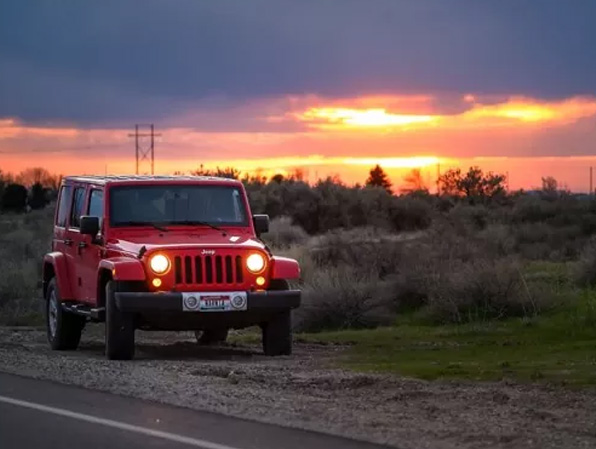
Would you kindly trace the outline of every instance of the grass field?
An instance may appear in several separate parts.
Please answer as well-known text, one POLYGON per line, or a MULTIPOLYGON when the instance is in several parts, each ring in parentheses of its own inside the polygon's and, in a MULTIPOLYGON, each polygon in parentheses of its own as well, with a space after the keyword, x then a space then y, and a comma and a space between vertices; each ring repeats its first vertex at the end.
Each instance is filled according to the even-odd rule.
MULTIPOLYGON (((338 357, 337 366, 363 372, 388 373, 428 380, 443 379, 456 379, 482 381, 509 380, 523 382, 535 382, 561 386, 583 387, 596 385, 596 292, 583 291, 574 304, 570 304, 548 314, 530 319, 513 319, 483 323, 454 324, 441 326, 417 324, 416 319, 410 316, 401 318, 394 326, 369 329, 297 334, 296 340, 304 343, 345 345, 347 349, 338 357)), ((236 341, 258 343, 260 336, 257 332, 235 337, 236 341)))
MULTIPOLYGON (((530 320, 514 319, 496 323, 437 326, 426 326, 407 324, 371 330, 345 331, 300 335, 300 340, 308 342, 350 344, 349 348, 341 359, 340 365, 359 371, 374 372, 386 372, 424 379, 506 380, 544 382, 549 384, 586 386, 596 384, 596 354, 594 350, 596 339, 596 326, 585 322, 579 314, 586 304, 575 309, 571 308, 553 315, 530 320)), ((590 309, 596 308, 596 302, 593 296, 588 300, 590 309)))

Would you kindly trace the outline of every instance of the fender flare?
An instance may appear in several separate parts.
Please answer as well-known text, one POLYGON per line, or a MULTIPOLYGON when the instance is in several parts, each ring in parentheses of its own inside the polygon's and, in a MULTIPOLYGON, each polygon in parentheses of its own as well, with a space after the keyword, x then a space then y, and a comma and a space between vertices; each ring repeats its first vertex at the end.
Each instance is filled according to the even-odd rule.
POLYGON ((104 259, 101 260, 99 266, 99 271, 98 276, 102 270, 108 270, 111 274, 113 280, 118 281, 146 281, 146 276, 144 268, 142 264, 139 260, 128 257, 114 257, 116 258, 104 259))
POLYGON ((43 295, 45 299, 47 287, 51 277, 50 273, 48 273, 48 266, 52 267, 54 276, 57 284, 59 293, 62 300, 72 299, 73 297, 71 287, 68 279, 66 258, 64 254, 60 252, 51 252, 44 255, 42 273, 42 279, 43 295))
POLYGON ((271 279, 299 279, 301 273, 299 264, 296 260, 288 258, 277 256, 272 256, 272 262, 271 279))

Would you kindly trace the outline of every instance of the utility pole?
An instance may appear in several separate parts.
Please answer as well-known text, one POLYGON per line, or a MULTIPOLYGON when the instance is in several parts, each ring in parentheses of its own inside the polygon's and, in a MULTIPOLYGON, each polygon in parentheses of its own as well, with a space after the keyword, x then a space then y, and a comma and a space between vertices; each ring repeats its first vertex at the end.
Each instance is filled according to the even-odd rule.
POLYGON ((440 163, 437 163, 437 173, 436 182, 437 196, 439 196, 441 192, 440 191, 440 178, 441 174, 440 167, 440 163))
POLYGON ((590 166, 589 171, 589 194, 590 196, 594 194, 593 185, 593 168, 594 167, 590 166))
POLYGON ((136 170, 136 174, 139 175, 139 167, 140 163, 146 160, 151 162, 151 175, 154 175, 154 147, 155 137, 161 136, 161 134, 155 134, 154 129, 154 124, 145 125, 135 124, 135 134, 128 134, 129 137, 135 137, 135 150, 136 170), (144 137, 150 137, 150 142, 149 146, 142 146, 139 138, 143 138, 144 137), (150 127, 150 133, 139 133, 139 126, 150 127))

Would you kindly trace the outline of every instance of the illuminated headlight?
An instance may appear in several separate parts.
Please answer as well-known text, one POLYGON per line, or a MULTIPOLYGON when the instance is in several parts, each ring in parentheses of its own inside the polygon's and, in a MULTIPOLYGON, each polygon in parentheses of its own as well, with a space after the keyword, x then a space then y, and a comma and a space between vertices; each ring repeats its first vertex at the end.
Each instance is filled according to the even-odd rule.
POLYGON ((262 272, 265 267, 265 260, 263 256, 256 253, 249 256, 246 260, 246 265, 249 271, 256 274, 262 272))
POLYGON ((150 266, 153 272, 157 274, 162 274, 168 271, 169 267, 170 267, 170 263, 169 259, 165 256, 160 254, 158 254, 151 257, 150 262, 150 266))

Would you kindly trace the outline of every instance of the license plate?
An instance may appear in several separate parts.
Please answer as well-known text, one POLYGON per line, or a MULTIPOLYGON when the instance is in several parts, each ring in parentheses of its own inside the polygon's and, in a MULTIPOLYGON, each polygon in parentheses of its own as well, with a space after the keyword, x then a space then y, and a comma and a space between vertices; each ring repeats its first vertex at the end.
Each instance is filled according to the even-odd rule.
POLYGON ((186 312, 216 312, 241 311, 247 309, 247 297, 246 292, 185 292, 183 294, 182 309, 186 312))

